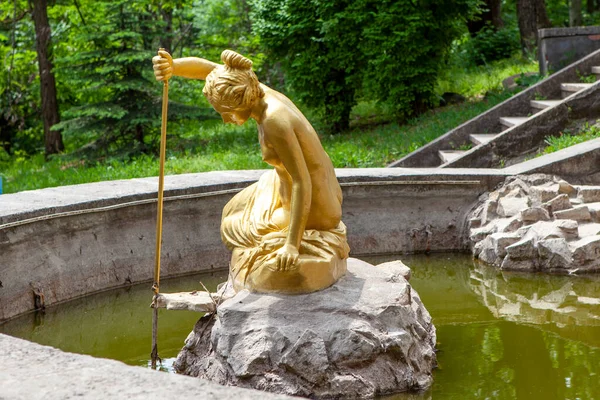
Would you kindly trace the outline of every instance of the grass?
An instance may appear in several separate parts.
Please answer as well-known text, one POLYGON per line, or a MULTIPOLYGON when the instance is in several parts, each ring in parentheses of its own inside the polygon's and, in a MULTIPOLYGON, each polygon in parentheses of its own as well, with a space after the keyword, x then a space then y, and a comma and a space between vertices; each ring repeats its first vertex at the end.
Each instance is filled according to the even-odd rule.
POLYGON ((577 134, 571 134, 567 132, 563 133, 559 136, 550 136, 545 139, 545 141, 548 146, 543 149, 538 155, 540 156, 545 154, 549 154, 574 145, 594 139, 600 138, 600 128, 599 124, 593 125, 586 124, 577 134))
POLYGON ((443 93, 447 92, 458 93, 466 97, 475 97, 492 90, 502 90, 502 81, 508 77, 529 72, 538 72, 538 63, 533 60, 516 56, 509 59, 500 60, 492 63, 479 66, 472 66, 466 69, 452 63, 441 73, 438 85, 438 92, 443 93))
MULTIPOLYGON (((440 79, 440 95, 444 91, 454 91, 468 98, 464 103, 433 109, 401 125, 393 121, 388 110, 374 102, 362 102, 355 107, 352 114, 352 128, 349 132, 338 135, 321 135, 321 141, 336 167, 383 167, 435 139, 455 127, 510 97, 513 93, 500 91, 502 78, 533 69, 533 64, 516 58, 467 70, 449 69, 440 79)), ((167 150, 166 174, 174 174, 223 170, 268 168, 261 157, 255 124, 250 121, 241 127, 225 125, 218 121, 194 122, 185 125, 170 124, 167 150)), ((69 155, 54 157, 46 162, 41 154, 28 158, 14 156, 3 160, 0 153, 0 175, 4 181, 4 194, 26 190, 99 181, 154 176, 158 175, 158 162, 155 156, 141 155, 131 159, 106 159, 101 162, 91 162, 84 160, 73 160, 69 155)), ((309 118, 318 129, 319 121, 308 113, 309 118)))

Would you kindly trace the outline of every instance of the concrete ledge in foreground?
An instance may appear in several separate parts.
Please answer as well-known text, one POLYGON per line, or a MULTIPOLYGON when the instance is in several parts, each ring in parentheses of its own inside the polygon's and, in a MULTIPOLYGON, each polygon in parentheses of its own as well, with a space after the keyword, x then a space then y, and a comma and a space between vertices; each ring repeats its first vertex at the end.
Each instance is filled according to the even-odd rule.
POLYGON ((176 399, 180 400, 215 399, 257 400, 292 399, 288 396, 271 394, 253 390, 221 386, 211 382, 179 375, 165 373, 139 367, 129 366, 117 361, 70 353, 1 334, 0 335, 0 398, 15 400, 45 400, 79 398, 91 400, 96 399, 176 399))

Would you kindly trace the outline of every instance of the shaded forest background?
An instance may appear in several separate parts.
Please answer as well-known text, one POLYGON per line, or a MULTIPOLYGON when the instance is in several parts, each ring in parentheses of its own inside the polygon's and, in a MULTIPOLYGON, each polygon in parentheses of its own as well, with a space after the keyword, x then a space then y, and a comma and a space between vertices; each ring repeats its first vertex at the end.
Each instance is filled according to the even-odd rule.
MULTIPOLYGON (((466 69, 514 56, 535 60, 537 28, 590 25, 600 22, 600 0, 389 0, 321 1, 289 0, 136 0, 7 0, 0 3, 0 56, 3 62, 0 72, 0 162, 12 162, 43 154, 46 159, 67 155, 74 163, 117 159, 132 160, 139 154, 156 155, 159 137, 161 85, 154 80, 150 60, 160 46, 169 50, 175 57, 198 56, 217 61, 222 50, 230 48, 251 57, 260 80, 308 107, 321 133, 344 135, 350 127, 352 110, 365 101, 378 104, 390 118, 401 124, 446 101, 439 78, 450 68, 466 69)), ((218 117, 201 95, 202 82, 176 79, 171 82, 169 120, 171 137, 180 136, 179 144, 185 152, 185 139, 199 123, 210 127, 218 117)))

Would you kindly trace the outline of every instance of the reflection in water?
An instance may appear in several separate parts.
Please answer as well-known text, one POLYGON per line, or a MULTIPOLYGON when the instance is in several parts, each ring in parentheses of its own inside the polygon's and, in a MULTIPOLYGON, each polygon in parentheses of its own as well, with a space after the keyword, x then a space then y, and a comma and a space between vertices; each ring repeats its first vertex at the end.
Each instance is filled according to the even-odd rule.
MULTIPOLYGON (((470 256, 452 255, 401 257, 413 272, 412 283, 430 312, 437 328, 439 368, 434 372, 434 385, 428 393, 422 394, 422 399, 600 399, 600 325, 597 318, 600 308, 595 302, 600 295, 600 277, 551 276, 536 274, 507 274, 488 267, 473 263, 470 256)), ((397 394, 389 399, 405 400, 415 398, 397 394)))
MULTIPOLYGON (((428 393, 392 395, 390 399, 406 400, 443 399, 600 399, 600 277, 576 277, 505 273, 473 263, 470 256, 469 255, 401 256, 402 260, 413 270, 411 282, 433 317, 437 329, 439 367, 434 373, 434 385, 428 393)), ((6 333, 71 351, 118 359, 134 365, 148 365, 151 330, 150 290, 147 284, 127 290, 118 290, 48 309, 45 315, 37 320, 34 314, 0 325, 0 332, 6 333)), ((194 312, 161 310, 159 321, 159 349, 161 357, 174 357, 199 316, 194 312)), ((204 276, 166 281, 161 285, 165 292, 196 290, 200 279, 211 289, 227 277, 224 273, 211 279, 204 276)), ((375 264, 397 257, 367 259, 375 264)))
MULTIPOLYGON (((546 329, 563 330, 568 336, 570 331, 581 331, 580 327, 586 326, 595 327, 600 327, 600 276, 551 276, 538 274, 510 272, 501 272, 474 260, 474 267, 470 273, 470 284, 471 288, 495 317, 520 323, 540 325, 546 329)), ((579 335, 575 339, 587 341, 591 346, 600 347, 600 336, 586 338, 579 335)))

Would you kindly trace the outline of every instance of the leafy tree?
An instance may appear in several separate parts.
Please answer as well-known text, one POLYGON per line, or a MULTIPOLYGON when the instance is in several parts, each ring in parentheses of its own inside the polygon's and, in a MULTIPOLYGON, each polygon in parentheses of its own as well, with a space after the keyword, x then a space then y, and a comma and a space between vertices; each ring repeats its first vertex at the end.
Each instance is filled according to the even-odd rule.
MULTIPOLYGON (((156 151, 160 121, 160 85, 154 79, 150 60, 160 45, 174 46, 173 22, 174 10, 172 2, 165 7, 154 1, 136 1, 116 0, 112 1, 97 1, 92 5, 98 9, 90 11, 103 17, 82 27, 77 39, 77 43, 86 43, 80 51, 73 52, 65 61, 65 68, 72 67, 74 76, 69 79, 81 89, 78 105, 64 112, 65 120, 57 126, 71 137, 82 137, 87 145, 83 148, 97 155, 101 153, 115 155, 117 151, 124 156, 139 152, 156 151)), ((204 117, 207 113, 194 107, 187 107, 173 102, 170 106, 170 120, 191 116, 204 117)))
POLYGON ((487 27, 492 26, 495 31, 504 27, 504 22, 502 18, 502 0, 485 0, 479 11, 472 20, 468 21, 467 26, 470 34, 474 36, 483 29, 487 27))
POLYGON ((29 9, 26 1, 14 1, 0 3, 0 58, 4 61, 0 70, 0 145, 4 151, 10 154, 16 152, 22 155, 37 152, 42 140, 41 132, 42 126, 38 117, 40 110, 40 93, 39 76, 37 72, 35 44, 35 32, 33 22, 28 13, 29 9))
POLYGON ((325 2, 314 0, 253 0, 254 28, 271 55, 280 59, 290 85, 308 105, 323 108, 332 130, 337 133, 348 128, 350 112, 359 94, 368 95, 390 104, 400 120, 424 111, 435 102, 434 90, 438 71, 442 68, 451 43, 463 31, 465 20, 478 11, 479 0, 355 0, 334 0, 325 2))

